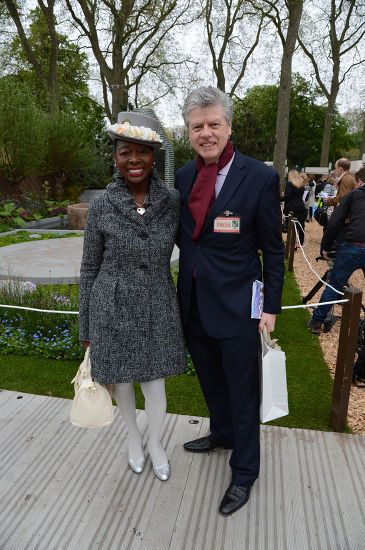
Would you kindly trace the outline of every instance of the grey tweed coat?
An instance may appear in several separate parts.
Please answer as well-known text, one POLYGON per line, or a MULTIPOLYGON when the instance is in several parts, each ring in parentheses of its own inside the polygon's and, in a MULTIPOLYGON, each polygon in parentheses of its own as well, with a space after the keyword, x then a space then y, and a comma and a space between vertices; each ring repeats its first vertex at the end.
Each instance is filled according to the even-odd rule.
POLYGON ((168 188, 159 178, 154 168, 151 173, 150 189, 145 216, 141 217, 136 211, 133 200, 123 179, 118 174, 106 189, 106 193, 95 198, 90 202, 85 234, 80 276, 79 307, 79 339, 90 341, 91 363, 91 374, 100 383, 144 382, 180 374, 186 369, 185 349, 175 289, 170 272, 170 259, 179 223, 180 200, 178 191, 168 188))

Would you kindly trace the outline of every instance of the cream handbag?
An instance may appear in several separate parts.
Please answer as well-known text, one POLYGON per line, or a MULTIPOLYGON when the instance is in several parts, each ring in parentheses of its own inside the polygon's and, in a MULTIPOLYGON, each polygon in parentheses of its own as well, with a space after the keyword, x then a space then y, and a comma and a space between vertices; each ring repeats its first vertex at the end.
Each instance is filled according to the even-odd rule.
POLYGON ((73 425, 84 428, 93 428, 106 426, 112 423, 114 419, 114 411, 110 394, 105 386, 93 380, 91 376, 90 349, 90 345, 85 352, 84 359, 71 383, 74 383, 75 394, 70 415, 70 420, 73 425))

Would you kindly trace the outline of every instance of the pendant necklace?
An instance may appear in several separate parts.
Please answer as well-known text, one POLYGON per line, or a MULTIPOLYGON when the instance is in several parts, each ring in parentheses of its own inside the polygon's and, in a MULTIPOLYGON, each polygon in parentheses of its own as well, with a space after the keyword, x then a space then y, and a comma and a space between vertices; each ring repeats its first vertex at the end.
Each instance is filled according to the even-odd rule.
POLYGON ((135 204, 137 207, 137 213, 142 216, 143 216, 146 210, 146 208, 144 207, 148 194, 147 194, 144 200, 141 204, 136 201, 136 199, 134 199, 135 204))

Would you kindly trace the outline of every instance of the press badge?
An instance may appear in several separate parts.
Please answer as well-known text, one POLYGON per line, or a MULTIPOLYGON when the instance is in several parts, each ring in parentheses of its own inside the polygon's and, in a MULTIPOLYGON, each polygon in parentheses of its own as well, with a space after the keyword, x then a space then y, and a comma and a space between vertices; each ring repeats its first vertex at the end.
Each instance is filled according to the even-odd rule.
POLYGON ((234 215, 232 211, 226 210, 222 215, 215 218, 214 221, 214 232, 225 233, 240 233, 240 217, 234 215))

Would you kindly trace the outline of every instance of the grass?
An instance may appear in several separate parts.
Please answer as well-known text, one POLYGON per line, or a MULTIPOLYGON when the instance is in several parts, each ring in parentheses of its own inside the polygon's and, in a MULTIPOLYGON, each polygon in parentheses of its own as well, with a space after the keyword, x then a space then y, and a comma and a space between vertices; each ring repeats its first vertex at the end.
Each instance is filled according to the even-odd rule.
MULTIPOLYGON (((275 335, 286 354, 289 407, 290 414, 267 424, 291 427, 330 431, 334 431, 329 425, 329 418, 333 386, 333 381, 329 373, 328 367, 324 359, 318 337, 312 334, 307 327, 309 316, 307 309, 285 310, 278 316, 275 335)), ((293 305, 301 303, 300 292, 293 273, 286 272, 282 305, 293 305)))
MULTIPOLYGON (((70 382, 74 378, 80 362, 73 360, 59 360, 11 355, 0 356, 0 388, 21 392, 72 399, 74 394, 73 386, 70 382)), ((208 412, 203 395, 196 377, 183 374, 166 380, 167 406, 167 412, 195 416, 208 416, 208 412)), ((135 384, 136 394, 136 407, 144 409, 144 399, 139 384, 135 384)))
MULTIPOLYGON (((290 414, 268 424, 307 429, 331 431, 328 421, 329 417, 333 385, 318 339, 306 327, 309 316, 307 309, 296 309, 294 310, 285 310, 278 316, 276 329, 274 335, 285 352, 287 360, 287 374, 290 414)), ((13 354, 0 356, 0 388, 31 393, 69 398, 73 398, 73 390, 70 381, 75 375, 80 360, 55 359, 20 355, 15 346, 13 354)), ((208 412, 196 377, 184 374, 166 381, 168 412, 191 415, 208 416, 208 412)), ((301 296, 293 274, 286 271, 283 300, 283 305, 292 305, 301 303, 301 296)), ((137 384, 136 389, 137 408, 143 408, 143 397, 137 384)), ((172 273, 176 279, 177 269, 172 273)), ((67 289, 62 289, 64 295, 67 289)))

